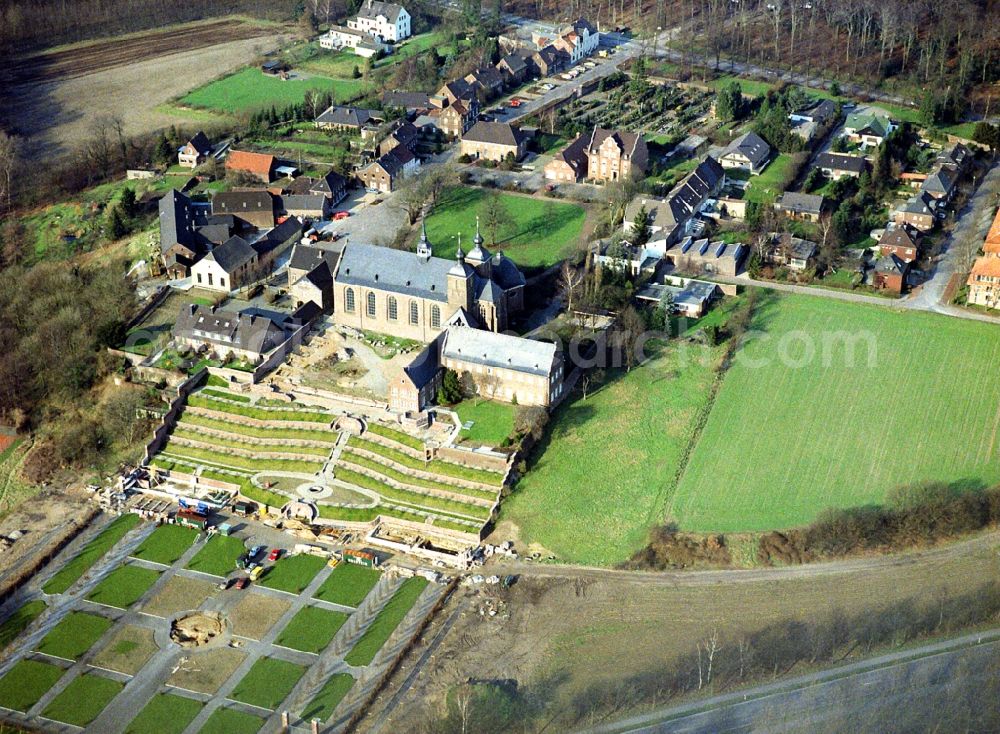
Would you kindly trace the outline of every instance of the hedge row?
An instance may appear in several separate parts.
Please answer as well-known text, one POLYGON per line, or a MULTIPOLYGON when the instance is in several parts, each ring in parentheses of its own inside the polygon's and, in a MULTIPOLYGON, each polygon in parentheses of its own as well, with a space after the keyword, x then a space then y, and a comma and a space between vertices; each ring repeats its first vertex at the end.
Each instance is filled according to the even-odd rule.
POLYGON ((425 447, 424 442, 408 434, 377 423, 369 423, 366 429, 370 432, 414 449, 418 451, 424 451, 425 447))
POLYGON ((225 438, 188 429, 179 426, 172 432, 172 437, 181 438, 235 449, 268 452, 306 454, 326 457, 331 453, 329 448, 301 445, 291 445, 256 443, 229 438, 225 438))
POLYGON ((457 501, 395 488, 368 475, 345 468, 337 468, 336 477, 344 481, 379 493, 383 498, 417 507, 453 515, 463 515, 471 518, 488 519, 491 513, 489 508, 468 505, 457 501))
POLYGON ((380 455, 401 465, 446 476, 493 485, 499 487, 503 477, 499 473, 467 467, 440 460, 434 460, 426 462, 387 446, 356 436, 350 436, 347 446, 356 446, 380 455))
POLYGON ((194 407, 198 407, 260 420, 295 421, 323 423, 329 423, 331 418, 328 414, 319 412, 277 408, 267 409, 233 404, 200 395, 195 393, 188 398, 187 405, 194 407))
POLYGON ((187 424, 240 435, 251 436, 257 438, 283 438, 335 443, 340 435, 335 432, 330 431, 303 429, 291 427, 264 427, 252 426, 241 423, 227 421, 197 414, 189 413, 183 415, 178 425, 183 426, 187 424))
POLYGON ((177 445, 169 440, 162 450, 183 458, 200 459, 220 467, 232 467, 238 469, 245 469, 257 472, 276 471, 283 471, 309 473, 315 473, 321 469, 323 462, 299 459, 257 459, 227 454, 199 448, 177 445))
POLYGON ((452 486, 448 484, 411 475, 400 471, 386 464, 358 454, 348 444, 341 456, 342 460, 370 469, 399 482, 434 490, 443 491, 489 500, 495 499, 496 493, 490 493, 485 491, 452 486))

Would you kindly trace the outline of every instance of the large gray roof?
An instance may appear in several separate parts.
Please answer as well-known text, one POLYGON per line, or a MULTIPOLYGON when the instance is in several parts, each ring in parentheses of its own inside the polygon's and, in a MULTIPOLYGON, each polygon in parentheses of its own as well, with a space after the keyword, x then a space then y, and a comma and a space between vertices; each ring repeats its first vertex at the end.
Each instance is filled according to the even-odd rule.
POLYGON ((338 283, 367 287, 444 302, 447 302, 447 276, 455 261, 436 257, 422 258, 410 252, 366 244, 350 243, 344 247, 335 278, 338 283))
POLYGON ((801 213, 810 213, 819 214, 823 208, 824 199, 823 195, 808 194, 797 192, 785 192, 779 200, 779 204, 780 208, 786 211, 801 213))
POLYGON ((520 129, 508 123, 479 121, 461 137, 463 141, 475 142, 508 146, 517 146, 524 139, 525 135, 520 129))
POLYGON ((399 16, 404 9, 401 5, 373 0, 366 0, 359 9, 357 15, 360 17, 374 19, 379 15, 385 16, 389 22, 395 24, 399 16))
POLYGON ((234 271, 251 260, 256 255, 254 248, 239 236, 234 236, 221 245, 215 248, 207 255, 205 259, 211 259, 218 263, 221 268, 230 273, 234 271))
POLYGON ((331 106, 316 118, 316 122, 335 125, 340 125, 352 127, 360 127, 372 120, 377 118, 377 114, 370 110, 353 107, 331 106))
POLYGON ((503 368, 536 375, 546 376, 550 374, 558 349, 555 344, 498 333, 465 327, 451 327, 445 333, 442 345, 442 353, 444 357, 492 367, 503 368))
POLYGON ((181 307, 178 317, 173 328, 173 334, 180 337, 200 339, 221 346, 262 353, 269 351, 280 343, 284 338, 284 329, 281 324, 266 316, 245 311, 237 312, 192 304, 188 304, 181 307))
POLYGON ((755 168, 763 164, 771 156, 771 147, 763 138, 751 131, 733 140, 722 153, 722 157, 738 152, 747 158, 751 165, 755 168))
POLYGON ((192 249, 195 249, 194 217, 191 211, 191 202, 189 198, 178 190, 171 189, 159 200, 159 221, 161 248, 161 252, 165 252, 177 243, 192 249))

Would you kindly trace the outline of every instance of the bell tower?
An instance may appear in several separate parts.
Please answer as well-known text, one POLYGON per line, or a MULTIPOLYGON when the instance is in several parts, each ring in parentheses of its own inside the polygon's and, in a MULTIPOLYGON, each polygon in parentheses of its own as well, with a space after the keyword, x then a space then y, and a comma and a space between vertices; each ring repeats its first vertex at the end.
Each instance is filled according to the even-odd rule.
POLYGON ((462 308, 471 311, 472 306, 473 288, 472 277, 475 271, 466 262, 464 253, 461 246, 461 238, 459 234, 458 246, 456 252, 456 262, 449 271, 447 276, 448 286, 448 304, 452 311, 462 308))

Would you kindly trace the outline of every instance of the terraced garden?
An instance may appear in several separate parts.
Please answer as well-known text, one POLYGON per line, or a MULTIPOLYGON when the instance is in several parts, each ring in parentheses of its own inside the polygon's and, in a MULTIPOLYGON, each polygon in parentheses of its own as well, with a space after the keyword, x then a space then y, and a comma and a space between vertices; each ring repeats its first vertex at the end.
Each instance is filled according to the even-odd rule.
POLYGON ((240 485, 242 495, 271 506, 281 506, 295 495, 295 488, 326 471, 324 483, 331 479, 342 498, 318 502, 322 518, 368 522, 380 515, 417 522, 432 522, 436 527, 476 534, 490 518, 504 479, 504 474, 436 459, 426 462, 423 441, 396 428, 372 423, 363 437, 352 435, 345 440, 332 426, 334 415, 321 409, 294 403, 285 405, 272 400, 252 402, 247 396, 230 392, 215 385, 192 394, 174 430, 152 463, 158 468, 186 473, 200 472, 200 476, 240 485), (332 468, 326 464, 339 448, 340 454, 332 468))

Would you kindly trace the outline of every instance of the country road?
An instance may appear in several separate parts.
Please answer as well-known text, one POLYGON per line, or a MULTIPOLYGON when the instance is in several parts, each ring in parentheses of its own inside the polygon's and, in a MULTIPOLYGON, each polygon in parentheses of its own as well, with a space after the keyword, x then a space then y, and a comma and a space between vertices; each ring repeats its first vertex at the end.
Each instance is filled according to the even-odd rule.
MULTIPOLYGON (((869 716, 884 720, 894 717, 892 707, 911 707, 923 697, 951 695, 963 686, 988 683, 993 673, 989 666, 1000 652, 1000 628, 933 643, 782 681, 669 708, 585 730, 586 734, 747 734, 759 732, 796 732, 835 731, 848 710, 852 721, 863 721, 869 716), (960 665, 978 673, 954 675, 953 670, 960 665)), ((871 723, 864 731, 883 731, 878 725, 871 723)))

